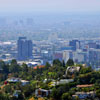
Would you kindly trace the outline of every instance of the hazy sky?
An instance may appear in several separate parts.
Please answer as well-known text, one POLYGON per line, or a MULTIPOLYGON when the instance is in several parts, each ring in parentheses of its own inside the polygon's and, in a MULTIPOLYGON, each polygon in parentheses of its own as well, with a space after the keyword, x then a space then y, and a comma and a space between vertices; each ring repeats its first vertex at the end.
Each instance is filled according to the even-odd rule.
POLYGON ((41 11, 56 12, 54 11, 59 12, 80 12, 84 11, 91 12, 95 12, 100 11, 100 0, 0 0, 0 12, 22 12, 41 11))

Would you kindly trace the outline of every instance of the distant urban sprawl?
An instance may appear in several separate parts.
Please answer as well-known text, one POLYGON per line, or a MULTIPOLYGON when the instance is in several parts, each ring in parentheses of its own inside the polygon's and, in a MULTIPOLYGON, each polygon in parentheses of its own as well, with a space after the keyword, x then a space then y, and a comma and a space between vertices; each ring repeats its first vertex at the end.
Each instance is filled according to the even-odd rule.
POLYGON ((69 60, 67 59, 73 59, 75 63, 82 64, 86 64, 94 69, 99 70, 100 66, 100 40, 98 39, 79 39, 68 40, 62 39, 57 37, 57 34, 52 34, 47 40, 39 41, 30 40, 25 37, 18 37, 20 38, 16 41, 2 42, 1 40, 0 45, 0 59, 4 60, 5 62, 9 62, 13 59, 16 59, 20 65, 21 64, 24 62, 30 67, 32 67, 38 65, 45 65, 47 61, 48 62, 51 64, 54 59, 59 59, 60 61, 64 61, 65 63, 69 60))

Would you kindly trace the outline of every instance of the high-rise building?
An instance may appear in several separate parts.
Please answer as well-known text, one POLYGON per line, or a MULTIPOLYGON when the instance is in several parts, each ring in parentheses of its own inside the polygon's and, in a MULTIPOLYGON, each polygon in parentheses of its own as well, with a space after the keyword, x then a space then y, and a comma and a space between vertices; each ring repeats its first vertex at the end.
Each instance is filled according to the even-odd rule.
POLYGON ((84 52, 80 50, 78 51, 73 52, 73 59, 75 63, 87 63, 88 59, 87 54, 87 52, 84 52))
POLYGON ((88 43, 89 48, 93 48, 96 49, 97 45, 95 42, 93 43, 88 43))
POLYGON ((70 50, 67 50, 63 51, 63 59, 66 64, 69 59, 73 59, 73 52, 70 50))
POLYGON ((95 49, 91 48, 91 50, 90 48, 88 54, 89 52, 89 63, 93 66, 100 66, 100 50, 99 49, 95 49))
POLYGON ((58 51, 56 52, 55 52, 53 56, 53 60, 58 59, 61 61, 63 60, 63 52, 59 51, 58 51))
POLYGON ((26 37, 19 37, 18 42, 18 60, 27 60, 31 58, 32 56, 32 41, 31 40, 27 40, 26 37))
POLYGON ((80 49, 80 41, 78 40, 73 40, 69 42, 69 46, 73 47, 73 50, 76 51, 78 49, 80 49))

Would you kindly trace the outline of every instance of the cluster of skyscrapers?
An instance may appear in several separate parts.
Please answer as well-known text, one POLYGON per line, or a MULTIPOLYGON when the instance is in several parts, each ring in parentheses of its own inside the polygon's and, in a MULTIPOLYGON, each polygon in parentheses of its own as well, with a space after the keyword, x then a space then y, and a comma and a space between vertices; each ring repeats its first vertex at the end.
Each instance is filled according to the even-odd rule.
POLYGON ((60 49, 58 52, 57 50, 54 56, 54 59, 64 60, 66 63, 68 60, 69 59, 73 59, 74 61, 75 62, 81 64, 86 64, 93 67, 94 68, 99 68, 100 66, 100 41, 98 40, 92 41, 94 40, 71 40, 66 47, 67 48, 62 47, 64 48, 60 48, 60 49))
POLYGON ((0 42, 1 50, 0 49, 1 56, 0 54, 0 59, 3 59, 5 61, 10 61, 12 59, 17 59, 19 63, 20 62, 24 62, 23 61, 32 63, 31 64, 31 65, 35 65, 37 64, 44 65, 47 63, 45 62, 53 63, 51 62, 55 59, 59 59, 61 61, 65 60, 65 64, 68 60, 69 59, 73 59, 75 63, 84 64, 86 64, 93 67, 94 68, 99 68, 100 66, 100 39, 81 39, 74 39, 70 40, 60 39, 58 38, 54 41, 48 40, 38 41, 30 40, 25 37, 18 37, 20 38, 16 41, 6 42, 0 42))

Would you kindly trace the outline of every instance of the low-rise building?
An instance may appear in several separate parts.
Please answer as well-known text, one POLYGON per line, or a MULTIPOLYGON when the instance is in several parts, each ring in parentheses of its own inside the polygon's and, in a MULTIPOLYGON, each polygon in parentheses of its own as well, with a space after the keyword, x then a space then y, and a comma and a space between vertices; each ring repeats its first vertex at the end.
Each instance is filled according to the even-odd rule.
POLYGON ((21 83, 23 86, 29 84, 30 82, 25 80, 21 80, 21 83))
POLYGON ((72 79, 62 79, 56 83, 58 84, 57 85, 61 84, 65 84, 75 81, 72 79))
POLYGON ((40 65, 38 66, 33 67, 33 69, 37 69, 40 68, 38 69, 45 68, 45 66, 44 65, 40 65))
POLYGON ((29 84, 30 82, 26 80, 23 80, 19 78, 11 77, 13 78, 8 78, 4 83, 5 85, 9 83, 15 83, 20 82, 22 86, 23 84, 23 86, 29 84))
POLYGON ((95 91, 91 91, 89 92, 76 92, 75 95, 72 95, 73 98, 79 97, 79 99, 83 99, 92 97, 93 98, 94 98, 96 94, 95 91))
POLYGON ((51 91, 52 90, 47 90, 39 88, 40 89, 36 89, 35 91, 35 95, 38 97, 46 97, 50 95, 51 91))
POLYGON ((80 88, 92 87, 94 85, 92 84, 88 84, 84 85, 78 85, 75 87, 80 88))
POLYGON ((19 78, 11 77, 13 78, 9 78, 8 77, 7 82, 12 83, 20 82, 21 79, 19 78))
MULTIPOLYGON (((94 98, 96 94, 95 91, 83 92, 84 91, 80 92, 76 92, 75 95, 72 95, 73 98, 79 97, 79 99, 81 99, 90 98, 90 97, 94 98)), ((86 84, 84 85, 78 85, 75 87, 80 88, 90 88, 94 85, 92 84, 86 84)))

